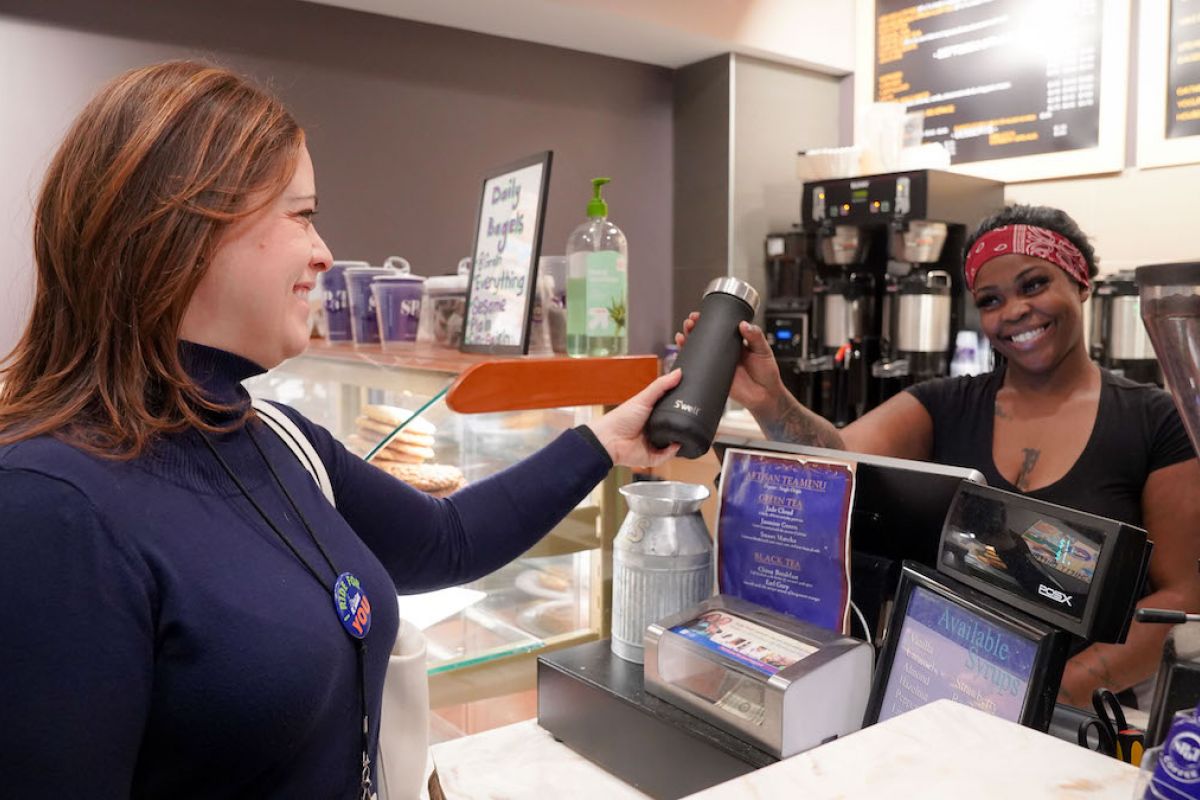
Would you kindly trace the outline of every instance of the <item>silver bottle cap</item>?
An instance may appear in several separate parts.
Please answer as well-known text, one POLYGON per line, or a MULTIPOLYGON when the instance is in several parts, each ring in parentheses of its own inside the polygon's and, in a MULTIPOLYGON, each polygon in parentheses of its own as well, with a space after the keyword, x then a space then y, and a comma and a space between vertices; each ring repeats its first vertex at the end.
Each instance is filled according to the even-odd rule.
POLYGON ((756 312, 759 300, 759 294, 753 286, 737 278, 727 276, 715 279, 708 284, 703 295, 719 292, 732 295, 744 301, 756 312))

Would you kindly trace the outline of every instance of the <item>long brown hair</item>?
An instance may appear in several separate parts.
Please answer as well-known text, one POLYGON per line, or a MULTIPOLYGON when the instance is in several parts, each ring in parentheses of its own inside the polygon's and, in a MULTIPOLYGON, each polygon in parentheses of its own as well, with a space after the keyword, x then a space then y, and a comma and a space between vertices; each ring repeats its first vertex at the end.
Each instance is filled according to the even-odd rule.
POLYGON ((134 458, 158 434, 193 426, 214 431, 203 412, 218 409, 186 374, 179 356, 179 328, 191 296, 203 276, 219 237, 230 223, 247 216, 275 198, 292 178, 304 133, 278 99, 234 73, 210 64, 179 60, 131 70, 107 84, 76 119, 49 166, 35 212, 34 237, 37 283, 32 313, 21 339, 5 360, 0 389, 0 445, 48 433, 95 454, 113 458, 134 458))

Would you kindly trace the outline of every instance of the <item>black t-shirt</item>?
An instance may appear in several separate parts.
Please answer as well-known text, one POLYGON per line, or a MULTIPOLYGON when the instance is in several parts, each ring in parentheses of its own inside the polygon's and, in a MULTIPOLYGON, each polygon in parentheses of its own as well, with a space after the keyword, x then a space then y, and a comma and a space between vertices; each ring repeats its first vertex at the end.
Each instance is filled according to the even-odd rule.
MULTIPOLYGON (((1098 411, 1093 430, 1078 460, 1060 480, 1025 495, 1142 527, 1141 495, 1149 473, 1196 456, 1170 394, 1154 386, 1136 383, 1103 369, 1098 411)), ((993 458, 993 428, 996 396, 1003 380, 1003 370, 979 376, 935 379, 911 387, 907 390, 925 406, 933 421, 932 462, 976 469, 983 474, 989 485, 1012 492, 1021 491, 998 473, 993 458)))

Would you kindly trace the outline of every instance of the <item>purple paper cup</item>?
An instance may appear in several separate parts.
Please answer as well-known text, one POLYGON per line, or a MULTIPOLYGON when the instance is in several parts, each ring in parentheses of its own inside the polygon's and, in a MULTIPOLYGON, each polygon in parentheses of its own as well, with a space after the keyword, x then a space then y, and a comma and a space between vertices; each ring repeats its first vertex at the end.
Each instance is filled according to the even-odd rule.
POLYGON ((371 287, 371 281, 376 277, 399 274, 395 271, 377 267, 357 267, 345 269, 350 315, 352 341, 357 345, 377 344, 380 342, 375 300, 371 287))
POLYGON ((347 268, 367 268, 369 264, 359 261, 335 261, 327 271, 319 276, 327 327, 327 340, 333 342, 347 342, 353 340, 348 287, 345 272, 347 268))
POLYGON ((384 348, 413 345, 416 341, 419 324, 424 284, 424 277, 408 275, 389 275, 376 277, 371 286, 377 309, 378 334, 384 348))

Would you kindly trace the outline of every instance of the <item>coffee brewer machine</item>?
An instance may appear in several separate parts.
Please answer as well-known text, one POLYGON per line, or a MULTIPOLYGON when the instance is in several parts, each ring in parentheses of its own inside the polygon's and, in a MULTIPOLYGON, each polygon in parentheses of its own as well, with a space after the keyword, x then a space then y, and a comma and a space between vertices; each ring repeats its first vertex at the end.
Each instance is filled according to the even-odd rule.
POLYGON ((1003 183, 947 172, 921 170, 805 183, 801 204, 802 228, 810 238, 818 279, 815 286, 809 358, 800 362, 800 369, 812 373, 810 397, 818 400, 809 406, 839 426, 848 424, 902 388, 917 381, 947 374, 957 330, 978 330, 978 315, 962 287, 962 252, 966 234, 986 215, 1003 207, 1003 183))
POLYGON ((1133 270, 1127 270, 1097 279, 1093 284, 1091 318, 1089 329, 1089 349, 1091 357, 1102 366, 1135 381, 1163 385, 1162 373, 1152 345, 1141 316, 1141 304, 1133 270))
POLYGON ((797 226, 788 232, 768 234, 765 244, 767 289, 764 316, 764 332, 778 363, 785 384, 792 394, 803 401, 812 401, 809 379, 811 372, 804 370, 812 356, 813 293, 816 282, 816 264, 813 258, 810 236, 797 226))

